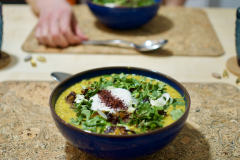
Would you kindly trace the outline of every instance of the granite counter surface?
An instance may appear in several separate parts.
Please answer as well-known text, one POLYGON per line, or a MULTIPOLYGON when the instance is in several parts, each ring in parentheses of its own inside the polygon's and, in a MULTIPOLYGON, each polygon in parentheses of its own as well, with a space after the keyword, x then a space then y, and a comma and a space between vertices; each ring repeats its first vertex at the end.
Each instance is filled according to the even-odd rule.
MULTIPOLYGON (((10 82, 0 82, 0 159, 66 159, 97 160, 98 158, 93 157, 81 151, 66 141, 58 130, 53 122, 48 105, 48 100, 51 92, 58 83, 52 82, 25 82, 14 81, 10 82)), ((240 111, 239 107, 240 101, 240 93, 239 89, 231 85, 220 83, 183 83, 189 92, 191 97, 192 102, 188 119, 183 129, 174 141, 161 150, 149 156, 141 159, 149 159, 153 160, 160 159, 189 159, 193 160, 198 159, 240 159, 240 126, 239 117, 240 111)))

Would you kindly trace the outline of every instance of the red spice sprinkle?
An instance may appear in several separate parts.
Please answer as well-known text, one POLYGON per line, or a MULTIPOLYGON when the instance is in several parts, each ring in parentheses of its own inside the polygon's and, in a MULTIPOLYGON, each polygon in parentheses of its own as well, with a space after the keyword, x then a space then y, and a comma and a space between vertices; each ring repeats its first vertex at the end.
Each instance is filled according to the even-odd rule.
POLYGON ((100 90, 99 89, 98 94, 102 102, 103 103, 104 103, 109 107, 113 109, 118 109, 127 110, 128 107, 117 97, 114 97, 109 90, 108 90, 102 89, 104 90, 100 90))

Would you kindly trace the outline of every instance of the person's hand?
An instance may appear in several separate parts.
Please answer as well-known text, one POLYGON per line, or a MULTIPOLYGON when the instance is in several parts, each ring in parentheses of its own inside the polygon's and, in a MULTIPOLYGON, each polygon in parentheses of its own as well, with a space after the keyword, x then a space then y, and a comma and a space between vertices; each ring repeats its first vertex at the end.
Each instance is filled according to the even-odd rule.
POLYGON ((51 47, 66 47, 70 45, 80 44, 83 40, 87 40, 87 38, 82 32, 79 27, 72 10, 72 8, 69 3, 65 0, 38 0, 37 5, 39 9, 39 21, 37 26, 35 35, 39 42, 39 43, 47 45, 51 47))

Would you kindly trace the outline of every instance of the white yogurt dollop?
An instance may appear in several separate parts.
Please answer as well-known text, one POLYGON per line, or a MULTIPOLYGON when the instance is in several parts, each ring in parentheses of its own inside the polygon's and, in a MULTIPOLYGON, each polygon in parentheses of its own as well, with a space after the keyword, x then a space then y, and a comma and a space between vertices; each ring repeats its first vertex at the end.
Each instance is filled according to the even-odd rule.
POLYGON ((156 100, 150 100, 151 105, 154 106, 162 107, 166 104, 169 99, 171 99, 171 98, 169 93, 164 93, 161 97, 156 100))
MULTIPOLYGON (((115 88, 107 91, 110 91, 111 95, 114 96, 114 97, 119 99, 127 106, 131 105, 132 101, 131 92, 125 89, 119 88, 115 88)), ((99 95, 97 94, 95 95, 89 100, 93 100, 91 108, 91 110, 98 111, 96 110, 105 111, 109 111, 111 113, 115 113, 116 110, 111 108, 112 107, 106 106, 106 104, 102 102, 99 95)), ((117 109, 118 112, 121 109, 117 109)))

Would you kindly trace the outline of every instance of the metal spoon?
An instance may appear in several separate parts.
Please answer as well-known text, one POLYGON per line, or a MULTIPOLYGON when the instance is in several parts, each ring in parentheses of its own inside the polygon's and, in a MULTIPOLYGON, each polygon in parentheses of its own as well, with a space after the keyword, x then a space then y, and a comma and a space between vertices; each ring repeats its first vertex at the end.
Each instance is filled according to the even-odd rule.
POLYGON ((164 40, 162 39, 154 41, 150 40, 145 41, 143 44, 138 45, 134 43, 127 41, 123 40, 119 40, 118 39, 114 40, 98 41, 83 41, 82 44, 98 45, 107 44, 119 44, 123 43, 127 44, 131 47, 136 49, 137 50, 141 52, 146 52, 155 50, 160 48, 165 44, 169 41, 168 40, 164 40))
POLYGON ((53 72, 52 71, 51 76, 55 81, 60 82, 61 82, 71 76, 73 76, 71 74, 60 72, 53 72))

